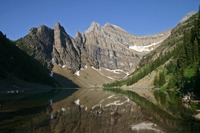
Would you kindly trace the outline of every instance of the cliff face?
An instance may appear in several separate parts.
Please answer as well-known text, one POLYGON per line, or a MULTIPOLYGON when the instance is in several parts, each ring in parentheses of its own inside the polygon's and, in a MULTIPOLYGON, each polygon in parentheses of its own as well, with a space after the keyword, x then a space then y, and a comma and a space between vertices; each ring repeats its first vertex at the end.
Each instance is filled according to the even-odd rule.
POLYGON ((51 29, 43 25, 37 28, 32 28, 30 29, 28 34, 23 38, 19 39, 16 43, 16 44, 19 48, 23 50, 28 54, 33 57, 46 67, 49 69, 53 68, 52 67, 51 60, 51 55, 53 46, 54 38, 53 40, 54 35, 54 31, 51 29))
POLYGON ((22 49, 39 61, 45 66, 52 71, 52 67, 55 65, 65 68, 65 67, 73 73, 78 71, 87 66, 93 67, 97 69, 101 68, 112 69, 119 69, 125 72, 135 69, 142 57, 159 46, 170 34, 170 30, 156 35, 146 36, 137 36, 127 33, 126 31, 115 25, 108 23, 101 27, 97 22, 93 22, 89 28, 85 32, 81 33, 77 32, 75 38, 73 38, 67 34, 64 28, 58 23, 56 23, 54 29, 51 29, 43 25, 37 28, 32 28, 29 32, 29 34, 22 38, 17 41, 17 45, 22 49))
POLYGON ((54 30, 54 41, 53 54, 54 62, 52 63, 55 63, 64 67, 70 68, 72 71, 73 72, 80 69, 81 60, 80 52, 80 48, 76 47, 78 46, 74 39, 67 34, 62 26, 58 23, 56 23, 54 30))
POLYGON ((165 32, 161 34, 156 35, 139 37, 140 36, 135 36, 126 32, 126 31, 115 25, 111 24, 108 23, 103 26, 101 26, 97 23, 93 22, 89 28, 90 29, 86 30, 83 34, 84 39, 85 37, 85 42, 86 50, 89 52, 85 53, 90 57, 88 61, 93 63, 91 65, 95 66, 96 68, 101 67, 102 67, 110 69, 121 69, 127 71, 136 67, 142 57, 142 56, 156 48, 161 42, 169 36, 170 32, 170 31, 165 32))

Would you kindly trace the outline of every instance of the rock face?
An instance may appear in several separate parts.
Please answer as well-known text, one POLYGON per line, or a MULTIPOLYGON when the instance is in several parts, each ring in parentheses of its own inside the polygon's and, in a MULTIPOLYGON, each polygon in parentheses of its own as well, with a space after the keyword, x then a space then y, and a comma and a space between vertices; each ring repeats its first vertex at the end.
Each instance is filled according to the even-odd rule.
POLYGON ((51 61, 52 51, 54 39, 53 40, 54 35, 54 31, 51 29, 43 25, 37 28, 32 28, 29 30, 29 34, 22 38, 17 41, 17 46, 21 48, 23 50, 28 54, 38 60, 46 67, 49 69, 53 68, 52 67, 51 61))
POLYGON ((71 69, 73 73, 74 72, 80 69, 80 60, 81 58, 80 53, 80 49, 78 48, 76 43, 73 38, 72 38, 67 34, 62 26, 58 23, 56 23, 54 31, 54 43, 53 54, 55 63, 60 65, 65 66, 71 69))
POLYGON ((86 46, 85 51, 87 51, 85 56, 88 57, 88 62, 93 66, 97 68, 102 67, 110 69, 121 69, 127 71, 136 67, 140 60, 143 55, 144 55, 155 48, 165 39, 169 36, 170 32, 170 31, 165 32, 157 35, 147 36, 141 37, 135 36, 126 32, 126 31, 115 25, 111 24, 108 23, 101 27, 98 23, 94 22, 93 22, 89 28, 89 29, 85 31, 82 35, 85 41, 86 42, 81 42, 86 46), (146 48, 146 52, 145 50, 141 51, 145 46, 146 48), (137 49, 132 48, 134 45, 137 49))
POLYGON ((149 52, 155 49, 164 40, 170 35, 170 31, 169 31, 156 35, 139 37, 141 36, 135 36, 126 32, 126 31, 115 25, 108 23, 101 27, 97 22, 93 22, 89 28, 85 32, 81 33, 77 32, 75 38, 73 38, 67 34, 64 28, 58 23, 55 24, 54 30, 51 29, 45 26, 41 26, 38 28, 32 28, 28 35, 18 41, 18 46, 26 51, 30 55, 39 60, 42 64, 46 66, 51 70, 52 65, 55 64, 70 69, 74 73, 82 68, 86 66, 92 66, 95 68, 120 69, 127 72, 127 71, 132 70, 136 67, 143 56, 149 52))

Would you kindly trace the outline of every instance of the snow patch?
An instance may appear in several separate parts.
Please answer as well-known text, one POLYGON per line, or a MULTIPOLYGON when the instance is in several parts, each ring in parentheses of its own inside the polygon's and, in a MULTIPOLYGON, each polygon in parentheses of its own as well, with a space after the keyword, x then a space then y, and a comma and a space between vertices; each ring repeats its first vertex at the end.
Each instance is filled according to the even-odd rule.
POLYGON ((51 63, 54 64, 54 58, 52 57, 51 63))
POLYGON ((63 65, 62 68, 65 68, 66 66, 67 65, 63 65))
POLYGON ((66 109, 62 107, 61 109, 64 113, 65 110, 66 109))
POLYGON ((76 71, 75 74, 75 75, 80 76, 80 71, 76 71))
POLYGON ((116 80, 114 78, 107 76, 107 78, 111 79, 112 80, 116 80))
POLYGON ((131 128, 132 131, 135 131, 146 130, 144 131, 148 130, 158 132, 163 132, 159 129, 156 129, 157 126, 158 125, 150 122, 142 122, 144 123, 140 123, 136 125, 132 125, 131 128))
POLYGON ((92 109, 97 108, 95 107, 100 107, 101 109, 102 105, 101 104, 97 104, 93 106, 92 109))
POLYGON ((103 99, 99 102, 101 103, 106 99, 103 99))
POLYGON ((118 74, 121 72, 127 74, 127 73, 120 69, 116 69, 114 70, 108 69, 106 68, 105 70, 118 74))
POLYGON ((107 98, 109 99, 115 96, 116 95, 112 95, 107 98))
POLYGON ((115 79, 111 77, 103 74, 103 73, 100 72, 101 70, 98 72, 103 76, 108 78, 112 80, 113 80, 115 79))
POLYGON ((78 99, 75 101, 73 102, 77 105, 80 105, 80 99, 78 99))
POLYGON ((52 73, 48 74, 52 77, 53 77, 53 71, 50 72, 52 73))
POLYGON ((101 74, 101 68, 99 69, 97 69, 92 66, 91 68, 99 72, 99 74, 100 74, 105 77, 110 78, 108 79, 114 80, 114 78, 108 76, 103 74, 102 72, 101 74))
POLYGON ((163 41, 158 41, 160 42, 156 42, 149 45, 143 46, 139 46, 133 45, 135 46, 129 46, 129 49, 132 49, 139 52, 148 52, 153 50, 155 48, 152 48, 152 47, 157 45, 163 41))
POLYGON ((101 71, 100 70, 95 68, 95 67, 92 66, 91 68, 97 71, 101 71))

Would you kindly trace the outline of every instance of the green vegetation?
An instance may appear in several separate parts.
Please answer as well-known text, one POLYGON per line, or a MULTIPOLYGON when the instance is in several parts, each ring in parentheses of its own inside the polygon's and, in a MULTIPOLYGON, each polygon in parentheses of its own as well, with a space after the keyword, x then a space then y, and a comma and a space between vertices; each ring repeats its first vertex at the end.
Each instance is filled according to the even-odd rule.
POLYGON ((164 70, 163 72, 159 72, 159 75, 156 75, 154 81, 154 85, 155 87, 159 87, 164 85, 166 81, 165 79, 165 75, 164 70))
POLYGON ((187 122, 192 121, 192 119, 191 115, 193 112, 189 109, 184 108, 181 102, 179 94, 181 94, 179 92, 173 93, 175 92, 168 92, 168 93, 157 90, 155 91, 155 95, 159 102, 160 102, 159 105, 156 105, 150 101, 141 96, 134 92, 129 90, 123 90, 118 88, 113 89, 109 88, 105 88, 106 91, 110 91, 115 93, 124 95, 128 97, 133 101, 139 105, 141 107, 142 111, 145 111, 149 116, 153 116, 157 121, 157 122, 162 121, 162 123, 169 126, 170 127, 179 127, 183 119, 189 121, 187 122), (173 123, 172 125, 169 123, 173 123))
POLYGON ((200 11, 199 9, 198 18, 194 21, 192 29, 189 31, 185 31, 184 34, 183 39, 183 43, 178 46, 177 49, 179 49, 179 54, 175 55, 176 63, 176 70, 174 74, 173 74, 177 79, 176 87, 181 89, 181 91, 185 92, 192 91, 199 95, 200 93, 200 83, 199 85, 200 79, 200 74, 199 70, 200 66, 200 40, 199 33, 198 33, 200 30, 200 11))
POLYGON ((169 89, 182 90, 180 91, 186 93, 189 91, 193 91, 197 96, 200 95, 200 8, 199 12, 186 21, 184 24, 179 24, 176 28, 172 30, 172 34, 168 39, 164 41, 164 46, 158 48, 164 49, 162 47, 168 47, 168 51, 162 52, 161 56, 151 62, 151 58, 156 54, 156 50, 145 57, 148 64, 141 63, 140 65, 141 67, 134 72, 128 78, 108 84, 104 85, 104 87, 120 87, 124 85, 131 85, 135 83, 155 70, 157 73, 154 79, 154 86, 160 88, 165 89, 169 89))
POLYGON ((164 115, 169 118, 181 118, 185 117, 189 118, 192 113, 192 110, 187 109, 183 107, 182 102, 181 104, 180 94, 177 90, 177 92, 167 91, 167 92, 165 91, 155 90, 155 97, 156 99, 159 103, 160 107, 159 107, 148 100, 139 95, 132 91, 128 90, 124 90, 117 88, 119 89, 105 89, 105 90, 114 92, 118 94, 122 94, 127 96, 132 100, 142 107, 148 110, 150 110, 155 113, 156 112, 166 112, 160 114, 164 115))
POLYGON ((16 79, 20 79, 29 82, 33 82, 37 83, 46 84, 53 86, 54 86, 54 79, 49 76, 50 71, 45 68, 37 61, 15 46, 14 42, 11 41, 5 37, 1 31, 0 33, 0 79, 7 80, 12 83, 13 81, 14 83, 16 79))
POLYGON ((161 65, 163 64, 173 56, 176 52, 176 50, 173 50, 173 51, 166 53, 167 54, 158 58, 154 61, 138 69, 134 72, 126 79, 118 81, 112 82, 114 83, 105 84, 104 87, 120 87, 124 85, 130 86, 131 85, 135 83, 146 76, 161 65))

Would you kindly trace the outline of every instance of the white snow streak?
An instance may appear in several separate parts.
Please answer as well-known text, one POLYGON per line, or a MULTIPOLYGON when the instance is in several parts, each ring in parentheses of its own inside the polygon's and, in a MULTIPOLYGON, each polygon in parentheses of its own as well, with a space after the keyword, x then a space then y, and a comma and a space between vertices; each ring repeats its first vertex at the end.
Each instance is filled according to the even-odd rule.
POLYGON ((158 41, 160 42, 156 42, 149 45, 143 46, 139 46, 133 45, 135 46, 129 46, 129 49, 132 49, 139 52, 148 52, 153 50, 153 48, 152 47, 157 45, 163 41, 158 41))
POLYGON ((100 70, 95 68, 95 67, 92 66, 91 68, 97 71, 101 71, 100 70))
POLYGON ((104 69, 106 70, 114 73, 119 74, 119 72, 121 72, 127 74, 127 73, 120 69, 110 70, 112 69, 104 69))
POLYGON ((116 95, 112 95, 107 98, 109 99, 115 96, 116 95))
POLYGON ((119 106, 124 104, 130 101, 130 99, 126 97, 127 100, 123 102, 120 102, 120 100, 115 101, 112 103, 107 104, 105 107, 107 107, 113 105, 119 106))
POLYGON ((131 131, 139 131, 143 129, 144 130, 145 129, 146 130, 150 130, 156 132, 163 132, 159 129, 156 129, 157 125, 157 124, 152 123, 148 122, 142 122, 144 123, 140 123, 136 125, 132 125, 131 129, 133 130, 131 131))

